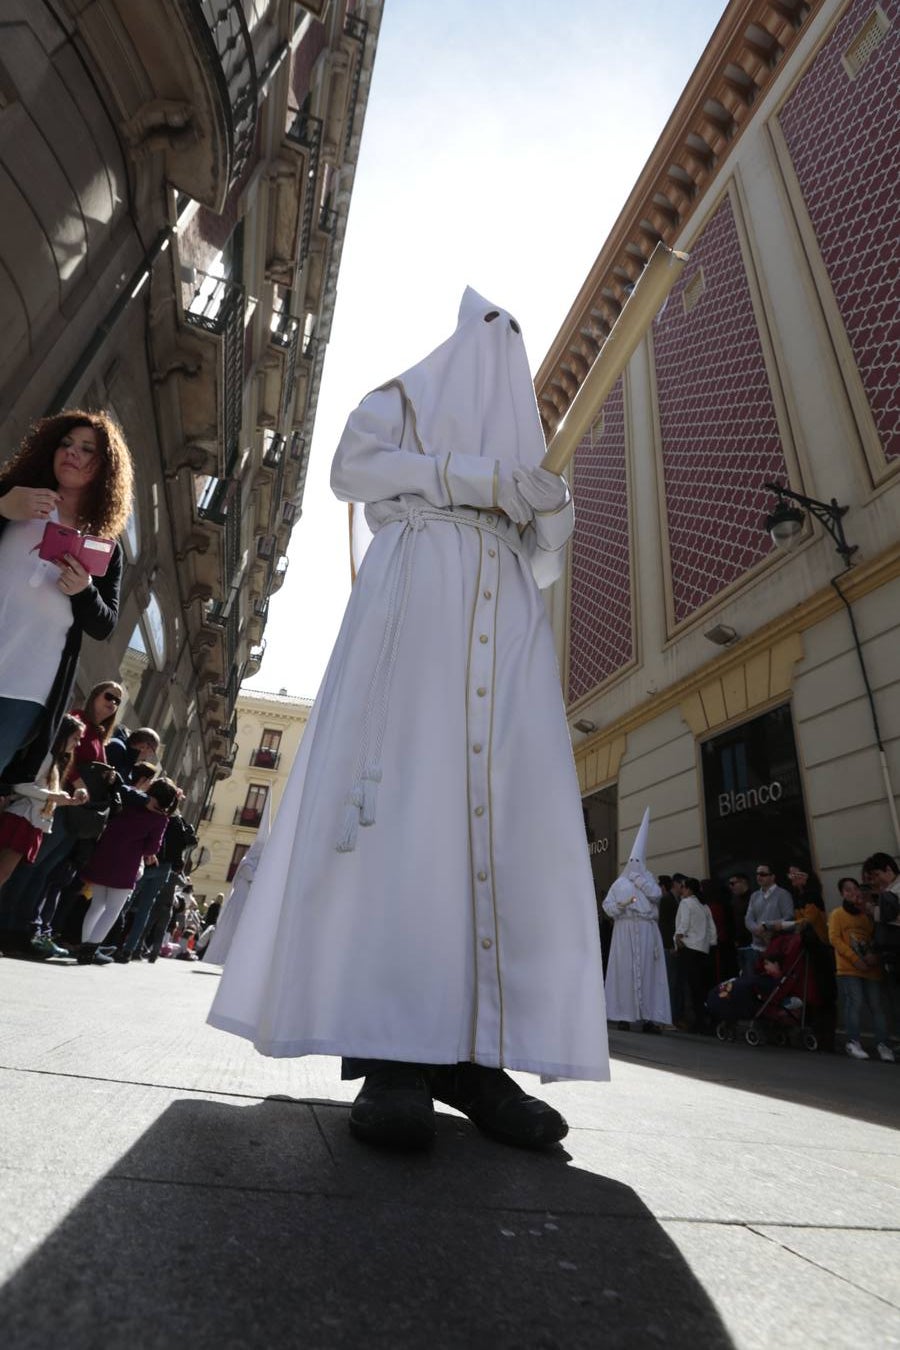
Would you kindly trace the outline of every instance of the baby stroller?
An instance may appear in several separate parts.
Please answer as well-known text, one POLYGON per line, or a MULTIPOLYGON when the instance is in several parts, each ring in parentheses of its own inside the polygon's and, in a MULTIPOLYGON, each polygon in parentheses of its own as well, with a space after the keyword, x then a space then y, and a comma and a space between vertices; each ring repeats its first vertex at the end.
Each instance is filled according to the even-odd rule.
POLYGON ((821 1005, 821 1000, 809 948, 819 940, 807 925, 777 934, 771 941, 760 959, 761 971, 750 976, 731 979, 716 986, 708 995, 707 1007, 715 1023, 717 1037, 721 1042, 737 1039, 739 1022, 747 1022, 743 1036, 747 1044, 754 1047, 766 1042, 784 1046, 797 1042, 810 1052, 818 1049, 818 1037, 809 1022, 809 1011, 821 1005), (779 974, 765 973, 766 962, 778 966, 779 974))

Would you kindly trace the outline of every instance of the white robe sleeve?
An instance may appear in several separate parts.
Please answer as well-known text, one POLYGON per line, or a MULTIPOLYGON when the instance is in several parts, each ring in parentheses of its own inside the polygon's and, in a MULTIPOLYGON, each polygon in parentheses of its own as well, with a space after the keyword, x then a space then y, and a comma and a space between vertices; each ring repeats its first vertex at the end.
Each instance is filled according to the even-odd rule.
POLYGON ((536 512, 533 519, 524 530, 522 539, 536 583, 540 589, 545 589, 554 583, 563 573, 566 559, 566 546, 574 528, 574 505, 570 493, 565 503, 554 512, 536 512))
POLYGON ((495 506, 499 479, 499 462, 478 456, 452 453, 437 459, 427 453, 400 449, 403 433, 403 402, 399 389, 389 388, 371 393, 350 416, 335 455, 331 473, 331 488, 340 500, 373 503, 405 494, 418 495, 437 508, 462 505, 486 508, 495 506))

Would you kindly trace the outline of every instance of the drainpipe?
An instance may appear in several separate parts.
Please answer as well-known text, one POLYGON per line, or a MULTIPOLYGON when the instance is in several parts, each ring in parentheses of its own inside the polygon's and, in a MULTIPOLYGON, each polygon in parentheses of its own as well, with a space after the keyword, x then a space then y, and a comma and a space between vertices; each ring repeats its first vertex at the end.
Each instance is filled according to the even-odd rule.
POLYGON ((851 628, 856 651, 869 705, 875 738, 879 756, 888 808, 892 823, 895 843, 894 853, 900 857, 900 825, 890 771, 883 742, 873 693, 868 676, 861 644, 854 615, 850 602, 842 591, 836 578, 832 578, 831 583, 846 609, 851 628))

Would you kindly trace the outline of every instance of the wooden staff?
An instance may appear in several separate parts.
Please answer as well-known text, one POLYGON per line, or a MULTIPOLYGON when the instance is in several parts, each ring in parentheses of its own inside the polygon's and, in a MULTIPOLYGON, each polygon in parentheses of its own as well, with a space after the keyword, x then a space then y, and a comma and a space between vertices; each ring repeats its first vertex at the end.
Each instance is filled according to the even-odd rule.
POLYGON ((567 411, 562 423, 548 445, 541 467, 558 474, 564 472, 581 440, 597 416, 600 409, 680 275, 688 259, 687 253, 672 250, 659 242, 567 411))

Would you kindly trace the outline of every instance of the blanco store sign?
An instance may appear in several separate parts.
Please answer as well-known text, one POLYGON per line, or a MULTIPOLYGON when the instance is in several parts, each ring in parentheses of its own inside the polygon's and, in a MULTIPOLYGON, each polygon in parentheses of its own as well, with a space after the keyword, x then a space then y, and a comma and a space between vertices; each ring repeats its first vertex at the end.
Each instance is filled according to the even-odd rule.
POLYGON ((778 779, 757 788, 749 788, 745 791, 729 791, 718 794, 718 814, 720 819, 759 807, 778 802, 783 797, 783 785, 778 779))

